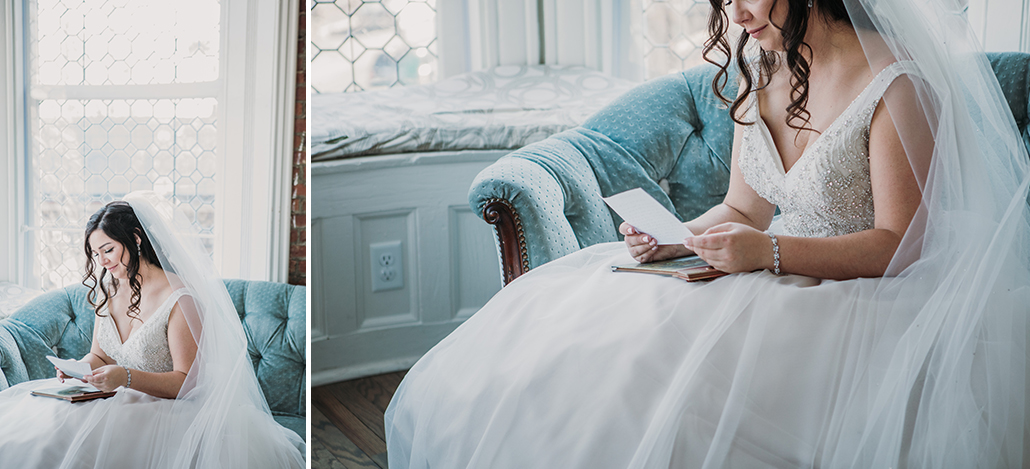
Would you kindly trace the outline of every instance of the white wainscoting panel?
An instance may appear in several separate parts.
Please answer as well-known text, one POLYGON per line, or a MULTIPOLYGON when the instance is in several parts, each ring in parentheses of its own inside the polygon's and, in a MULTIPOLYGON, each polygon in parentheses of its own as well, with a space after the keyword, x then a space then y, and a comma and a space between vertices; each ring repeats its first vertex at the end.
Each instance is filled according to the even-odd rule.
POLYGON ((358 309, 352 329, 350 323, 336 332, 343 334, 375 328, 400 324, 413 324, 418 322, 418 295, 419 277, 414 273, 418 272, 417 247, 413 244, 417 238, 415 222, 415 209, 410 208, 398 210, 374 213, 355 216, 358 262, 350 265, 359 265, 357 279, 359 295, 358 309), (378 268, 371 263, 370 245, 389 241, 399 241, 402 246, 403 262, 399 264, 403 270, 400 274, 404 280, 402 288, 398 289, 373 292, 371 281, 378 268))
POLYGON ((484 288, 481 279, 495 278, 500 279, 500 267, 495 245, 493 229, 466 205, 450 207, 451 256, 452 276, 458 281, 452 282, 452 311, 451 318, 466 319, 474 313, 492 297, 502 287, 500 282, 493 288, 484 288))
POLYGON ((317 163, 311 165, 311 344, 311 383, 315 385, 407 368, 490 299, 500 289, 500 272, 492 228, 467 207, 467 191, 477 173, 508 151, 477 151, 395 155, 317 163), (399 240, 403 251, 404 288, 372 292, 371 283, 373 268, 369 249, 372 244, 399 240))

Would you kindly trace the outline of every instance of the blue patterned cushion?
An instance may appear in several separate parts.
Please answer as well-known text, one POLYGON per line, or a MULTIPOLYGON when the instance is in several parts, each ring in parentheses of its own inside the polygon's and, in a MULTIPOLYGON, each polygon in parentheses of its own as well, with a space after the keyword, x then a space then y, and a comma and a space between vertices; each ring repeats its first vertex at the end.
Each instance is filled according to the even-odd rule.
POLYGON ((1019 130, 1029 151, 1030 151, 1030 54, 1024 53, 1008 52, 1010 53, 993 53, 987 54, 992 67, 996 74, 1003 93, 1008 103, 1019 130))

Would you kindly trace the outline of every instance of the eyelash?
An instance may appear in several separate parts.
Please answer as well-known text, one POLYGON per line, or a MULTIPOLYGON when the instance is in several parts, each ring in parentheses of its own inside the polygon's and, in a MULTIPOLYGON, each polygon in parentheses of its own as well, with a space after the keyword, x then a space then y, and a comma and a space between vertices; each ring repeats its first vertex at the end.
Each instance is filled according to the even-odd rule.
MULTIPOLYGON (((106 250, 105 249, 104 254, 111 253, 113 250, 113 248, 110 248, 106 250)), ((93 257, 98 257, 99 255, 98 253, 94 253, 93 257)))
POLYGON ((727 0, 724 2, 724 6, 728 6, 731 5, 733 0, 727 0))

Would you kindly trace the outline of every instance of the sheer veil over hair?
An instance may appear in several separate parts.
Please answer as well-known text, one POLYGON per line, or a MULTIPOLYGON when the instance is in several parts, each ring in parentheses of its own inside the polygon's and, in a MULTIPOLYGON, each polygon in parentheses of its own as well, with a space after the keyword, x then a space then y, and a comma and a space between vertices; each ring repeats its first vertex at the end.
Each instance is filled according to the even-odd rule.
MULTIPOLYGON (((150 446, 150 461, 141 461, 139 467, 194 467, 245 468, 260 467, 277 468, 304 467, 303 442, 292 432, 278 425, 272 418, 247 354, 247 340, 236 311, 225 287, 191 225, 170 201, 151 192, 135 192, 125 197, 143 226, 174 289, 186 288, 191 301, 179 302, 198 347, 196 359, 176 399, 171 401, 167 412, 154 413, 146 426, 160 430, 156 437, 137 443, 150 446)), ((135 430, 126 428, 112 429, 119 432, 117 438, 131 438, 135 430)))
POLYGON ((864 359, 884 360, 886 368, 861 367, 838 396, 832 416, 838 443, 823 455, 825 467, 850 466, 875 467, 1024 467, 1028 438, 1026 427, 1027 314, 1030 310, 1030 239, 1027 197, 1029 181, 1027 152, 998 82, 964 15, 963 2, 931 0, 845 0, 870 65, 875 71, 894 61, 906 61, 914 94, 894 87, 883 96, 923 192, 922 203, 876 293, 875 320, 892 333, 856 346, 856 365, 864 359))

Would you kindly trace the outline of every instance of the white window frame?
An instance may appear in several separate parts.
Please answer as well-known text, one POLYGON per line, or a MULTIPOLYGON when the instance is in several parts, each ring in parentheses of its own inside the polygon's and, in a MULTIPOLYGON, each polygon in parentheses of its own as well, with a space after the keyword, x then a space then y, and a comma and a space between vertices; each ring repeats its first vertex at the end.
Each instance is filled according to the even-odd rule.
POLYGON ((218 171, 220 182, 216 198, 215 259, 223 277, 266 280, 286 282, 288 278, 295 95, 296 44, 299 0, 223 0, 223 49, 221 69, 224 73, 222 97, 225 103, 219 110, 220 147, 224 149, 218 171))
POLYGON ((986 51, 1018 51, 1030 53, 1030 0, 968 0, 968 19, 977 37, 981 42, 986 51))
MULTIPOLYGON (((288 272, 295 90, 296 44, 299 0, 222 0, 222 43, 218 123, 220 156, 217 170, 219 185, 216 193, 215 264, 222 277, 287 282, 288 272)), ((25 114, 22 99, 24 73, 14 65, 22 62, 22 6, 19 2, 5 2, 0 9, 0 24, 4 33, 0 35, 0 62, 4 67, 0 75, 0 183, 0 280, 26 284, 25 263, 32 261, 18 248, 26 218, 24 196, 25 114)))

